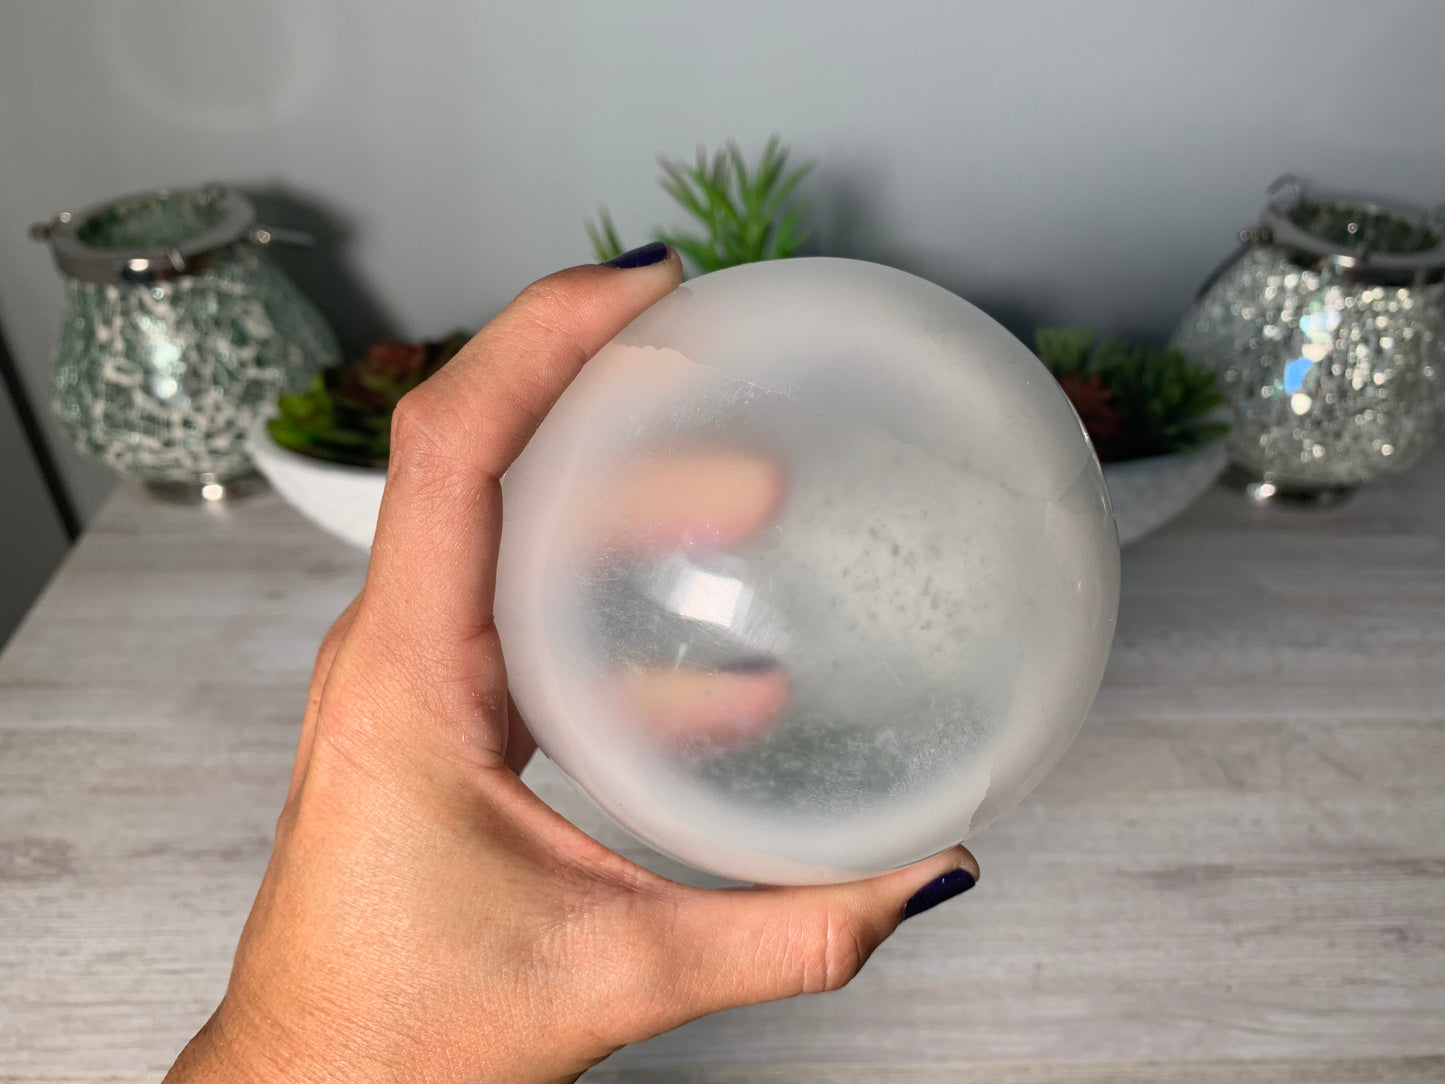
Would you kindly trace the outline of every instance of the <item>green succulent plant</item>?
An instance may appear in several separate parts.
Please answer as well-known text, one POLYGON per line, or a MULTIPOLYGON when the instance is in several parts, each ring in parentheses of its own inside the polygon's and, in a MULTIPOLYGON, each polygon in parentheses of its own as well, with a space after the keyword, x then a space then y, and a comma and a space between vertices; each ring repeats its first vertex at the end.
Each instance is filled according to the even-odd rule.
POLYGON ((362 358, 327 368, 315 376, 307 389, 283 393, 278 400, 279 413, 267 422, 268 432, 279 445, 317 459, 363 467, 385 467, 389 455, 391 418, 398 402, 405 394, 443 366, 470 339, 468 334, 459 330, 444 340, 417 344, 389 340, 372 345, 362 358))
POLYGON ((1043 327, 1035 331, 1035 352, 1055 377, 1087 372, 1094 349, 1094 334, 1090 329, 1076 327, 1056 328, 1043 327))
MULTIPOLYGON (((658 181, 666 193, 703 228, 701 234, 658 230, 653 237, 670 245, 699 271, 705 273, 740 264, 792 256, 807 238, 800 225, 807 206, 790 202, 799 185, 815 165, 811 161, 788 170, 789 149, 774 135, 767 143, 756 165, 751 167, 737 144, 731 141, 711 156, 700 146, 694 163, 659 157, 662 174, 658 181)), ((608 210, 601 209, 598 224, 588 221, 585 226, 599 263, 621 254, 624 247, 608 210)))
POLYGON ((1179 350, 1134 347, 1114 339, 1095 344, 1093 332, 1080 328, 1042 328, 1035 335, 1036 352, 1074 404, 1102 460, 1115 461, 1168 454, 1188 450, 1225 435, 1231 427, 1220 418, 1220 408, 1227 404, 1213 373, 1192 364, 1179 350))

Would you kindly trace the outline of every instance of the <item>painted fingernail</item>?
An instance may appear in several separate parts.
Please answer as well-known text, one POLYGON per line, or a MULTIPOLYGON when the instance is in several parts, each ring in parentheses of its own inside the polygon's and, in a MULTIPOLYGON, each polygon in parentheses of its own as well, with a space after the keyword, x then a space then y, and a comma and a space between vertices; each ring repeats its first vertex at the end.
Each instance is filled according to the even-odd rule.
POLYGON ((959 868, 945 874, 924 886, 906 903, 903 916, 905 920, 928 910, 971 889, 976 883, 975 877, 967 869, 959 868))
POLYGON ((717 669, 723 672, 735 674, 750 674, 767 672, 778 668, 779 664, 777 658, 770 656, 746 656, 722 663, 717 669))
POLYGON ((635 248, 605 262, 602 266, 620 269, 629 269, 650 266, 663 261, 668 257, 670 250, 664 242, 656 241, 635 248))

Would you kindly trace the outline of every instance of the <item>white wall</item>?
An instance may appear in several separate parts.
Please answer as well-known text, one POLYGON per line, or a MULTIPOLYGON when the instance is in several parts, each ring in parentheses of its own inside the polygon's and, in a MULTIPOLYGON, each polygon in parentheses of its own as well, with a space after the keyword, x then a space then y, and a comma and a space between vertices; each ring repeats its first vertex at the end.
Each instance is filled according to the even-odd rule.
MULTIPOLYGON (((282 189, 303 202, 292 213, 345 234, 319 262, 292 261, 352 340, 389 328, 420 336, 482 321, 530 278, 589 256, 579 223, 602 200, 639 241, 650 226, 676 217, 654 183, 653 155, 735 137, 752 149, 775 129, 822 164, 811 186, 817 248, 891 262, 943 282, 1020 329, 1042 319, 1162 338, 1238 228, 1254 218, 1266 183, 1285 170, 1432 203, 1445 195, 1445 4, 1428 0, 1224 0, 1107 2, 750 0, 705 4, 674 0, 472 3, 456 0, 258 0, 175 4, 173 0, 9 0, 0 10, 0 318, 35 393, 44 398, 60 307, 60 287, 44 249, 23 239, 29 221, 136 188, 218 178, 282 189)), ((106 474, 67 455, 64 465, 84 512, 94 508, 107 486, 106 474)))

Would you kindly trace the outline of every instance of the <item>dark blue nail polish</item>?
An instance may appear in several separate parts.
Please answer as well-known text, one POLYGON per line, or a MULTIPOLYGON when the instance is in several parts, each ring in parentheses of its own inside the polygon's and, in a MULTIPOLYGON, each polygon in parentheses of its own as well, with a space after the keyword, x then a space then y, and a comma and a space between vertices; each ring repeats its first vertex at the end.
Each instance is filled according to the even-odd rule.
POLYGON ((976 882, 974 877, 968 870, 959 868, 943 875, 923 887, 905 905, 903 919, 907 919, 930 909, 974 887, 976 882))
POLYGON ((763 673, 780 668, 778 660, 772 656, 747 656, 723 663, 717 668, 721 672, 735 674, 746 674, 763 673))
POLYGON ((606 262, 602 266, 620 269, 628 269, 644 267, 660 263, 668 257, 670 250, 664 242, 655 241, 626 252, 606 262))

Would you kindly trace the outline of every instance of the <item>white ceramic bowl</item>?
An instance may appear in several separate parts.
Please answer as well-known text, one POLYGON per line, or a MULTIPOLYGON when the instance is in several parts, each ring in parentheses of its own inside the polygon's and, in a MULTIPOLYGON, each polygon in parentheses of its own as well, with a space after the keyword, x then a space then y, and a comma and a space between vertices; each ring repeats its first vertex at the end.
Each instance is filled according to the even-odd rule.
POLYGON ((257 469, 283 498, 319 527, 336 537, 362 550, 370 549, 378 516, 386 474, 384 469, 352 466, 327 462, 282 447, 272 440, 263 417, 253 427, 247 438, 247 450, 257 469))
MULTIPOLYGON (((263 418, 256 423, 248 438, 247 448, 258 470, 286 500, 324 530, 359 549, 370 549, 385 479, 385 470, 328 463, 281 447, 271 439, 263 418)), ((1222 473, 1228 461, 1227 443, 1221 439, 1189 452, 1107 464, 1102 468, 1117 524, 1120 545, 1128 545, 1159 529, 1194 503, 1222 473)))
POLYGON ((1158 529, 1179 515, 1193 503, 1213 484, 1228 463, 1228 449, 1225 441, 1218 440, 1187 452, 1105 464, 1103 474, 1112 504, 1121 546, 1136 541, 1158 529))

